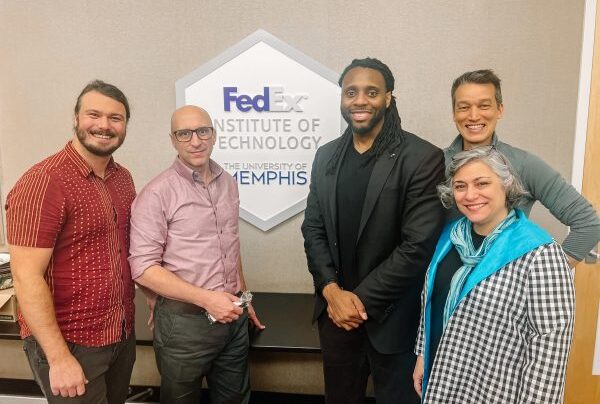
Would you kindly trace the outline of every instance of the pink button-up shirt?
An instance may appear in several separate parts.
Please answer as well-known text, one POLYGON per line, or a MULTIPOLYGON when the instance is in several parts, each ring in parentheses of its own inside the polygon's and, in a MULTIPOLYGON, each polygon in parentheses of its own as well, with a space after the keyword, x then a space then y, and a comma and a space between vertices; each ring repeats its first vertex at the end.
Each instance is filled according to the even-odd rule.
POLYGON ((208 184, 204 184, 199 174, 186 166, 177 158, 173 165, 146 185, 133 202, 131 214, 131 241, 129 261, 133 279, 139 278, 148 267, 160 265, 189 283, 206 289, 234 293, 240 290, 238 267, 240 251, 238 220, 239 212, 239 197, 237 185, 231 175, 211 159, 210 166, 213 178, 208 184))

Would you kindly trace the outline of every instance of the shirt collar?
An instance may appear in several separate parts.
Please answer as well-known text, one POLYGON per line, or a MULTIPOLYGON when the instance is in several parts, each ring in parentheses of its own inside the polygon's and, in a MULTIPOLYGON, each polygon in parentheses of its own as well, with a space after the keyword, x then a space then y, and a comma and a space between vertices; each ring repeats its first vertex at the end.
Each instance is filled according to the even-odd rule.
MULTIPOLYGON (((176 157, 174 162, 172 166, 176 172, 180 175, 185 179, 193 183, 195 182, 204 183, 200 177, 199 172, 193 170, 182 162, 180 158, 176 157)), ((223 168, 218 164, 211 159, 209 161, 209 168, 212 174, 212 178, 211 182, 218 178, 223 172, 223 168)))
MULTIPOLYGON (((71 160, 75 165, 79 171, 82 176, 86 178, 93 174, 93 170, 86 160, 77 151, 73 146, 71 139, 65 146, 64 150, 71 160)), ((113 172, 119 169, 118 163, 117 165, 111 155, 111 157, 108 164, 106 170, 105 178, 109 177, 113 172)))

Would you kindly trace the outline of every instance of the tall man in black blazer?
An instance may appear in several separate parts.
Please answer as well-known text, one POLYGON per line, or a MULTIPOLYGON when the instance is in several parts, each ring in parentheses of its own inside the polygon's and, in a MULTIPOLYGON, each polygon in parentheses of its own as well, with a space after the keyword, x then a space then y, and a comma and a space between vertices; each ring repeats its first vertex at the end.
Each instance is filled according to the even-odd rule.
POLYGON ((393 94, 394 78, 388 67, 377 59, 356 59, 343 71, 339 82, 342 88, 341 113, 349 125, 341 137, 319 148, 313 164, 310 189, 302 229, 309 270, 313 276, 316 293, 314 318, 318 323, 324 366, 326 400, 328 404, 363 404, 368 375, 372 373, 377 404, 419 403, 412 385, 412 372, 415 361, 413 350, 420 312, 420 296, 425 272, 444 222, 444 213, 436 193, 436 185, 444 179, 444 158, 441 150, 413 134, 403 130, 393 94))

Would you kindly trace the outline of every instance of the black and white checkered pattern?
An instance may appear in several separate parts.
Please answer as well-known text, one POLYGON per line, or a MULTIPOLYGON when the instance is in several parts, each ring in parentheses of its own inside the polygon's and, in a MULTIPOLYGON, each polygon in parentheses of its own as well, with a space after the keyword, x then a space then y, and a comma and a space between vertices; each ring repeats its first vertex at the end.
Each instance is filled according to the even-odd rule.
MULTIPOLYGON (((575 297, 572 274, 560 245, 551 243, 539 247, 507 265, 475 287, 457 307, 447 326, 440 342, 430 375, 424 403, 483 403, 487 404, 539 403, 548 404, 563 402, 565 371, 572 338, 575 307, 575 297)), ((423 315, 415 351, 420 356, 423 352, 423 315)))

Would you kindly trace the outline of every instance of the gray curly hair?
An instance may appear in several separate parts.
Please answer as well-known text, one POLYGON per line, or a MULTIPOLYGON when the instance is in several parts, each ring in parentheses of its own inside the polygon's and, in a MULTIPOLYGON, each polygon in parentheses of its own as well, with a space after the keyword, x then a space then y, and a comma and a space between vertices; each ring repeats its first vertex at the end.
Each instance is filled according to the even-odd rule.
POLYGON ((508 159, 493 146, 474 147, 472 150, 463 151, 455 155, 446 169, 446 180, 437 186, 438 194, 444 207, 449 208, 456 206, 453 191, 453 180, 457 171, 465 165, 474 161, 480 161, 487 165, 501 180, 506 196, 506 206, 509 210, 519 205, 523 197, 529 195, 516 175, 508 159))

